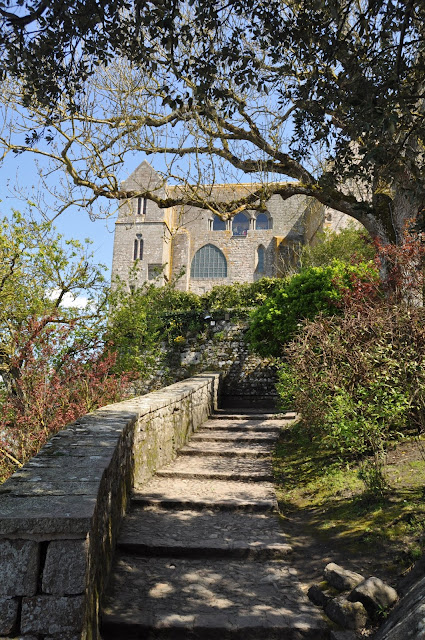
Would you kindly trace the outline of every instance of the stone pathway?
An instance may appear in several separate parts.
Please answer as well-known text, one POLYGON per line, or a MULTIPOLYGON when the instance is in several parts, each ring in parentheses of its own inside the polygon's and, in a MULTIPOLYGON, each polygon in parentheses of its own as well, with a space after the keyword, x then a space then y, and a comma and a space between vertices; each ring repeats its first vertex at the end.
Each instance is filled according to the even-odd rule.
POLYGON ((307 599, 300 586, 296 571, 287 563, 291 549, 282 532, 275 512, 277 505, 272 483, 270 453, 279 431, 293 417, 290 413, 273 420, 268 414, 235 412, 231 414, 222 411, 212 417, 193 437, 174 462, 159 471, 149 483, 135 487, 130 512, 125 518, 118 545, 114 571, 104 605, 102 635, 103 640, 123 639, 190 640, 320 640, 329 638, 329 629, 317 609, 307 599))

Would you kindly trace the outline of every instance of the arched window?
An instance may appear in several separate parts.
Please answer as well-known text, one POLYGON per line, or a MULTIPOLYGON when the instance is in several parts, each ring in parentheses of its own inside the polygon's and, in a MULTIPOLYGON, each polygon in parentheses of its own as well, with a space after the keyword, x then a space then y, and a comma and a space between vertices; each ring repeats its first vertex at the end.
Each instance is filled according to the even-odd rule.
POLYGON ((271 228, 271 221, 269 217, 264 213, 259 213, 256 218, 255 229, 258 230, 267 230, 271 228))
POLYGON ((143 244, 144 246, 143 238, 135 238, 134 242, 133 259, 136 260, 138 259, 141 260, 143 259, 143 244))
POLYGON ((216 215, 215 214, 213 219, 212 226, 212 230, 215 231, 222 231, 226 229, 226 222, 218 216, 216 215))
POLYGON ((227 262, 225 256, 218 248, 211 244, 207 244, 196 252, 193 258, 191 266, 191 277, 194 278, 206 279, 215 278, 223 278, 227 277, 227 262))
POLYGON ((233 236, 246 236, 249 228, 249 220, 248 216, 243 213, 239 213, 232 219, 232 230, 233 236))
POLYGON ((257 250, 257 261, 256 272, 259 273, 264 273, 265 271, 265 248, 261 245, 260 245, 257 250))

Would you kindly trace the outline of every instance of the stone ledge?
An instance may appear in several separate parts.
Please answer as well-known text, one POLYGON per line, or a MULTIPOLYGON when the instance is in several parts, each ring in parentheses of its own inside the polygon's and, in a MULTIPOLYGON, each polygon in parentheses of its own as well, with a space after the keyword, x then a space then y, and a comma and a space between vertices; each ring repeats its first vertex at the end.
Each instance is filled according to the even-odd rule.
POLYGON ((0 488, 0 565, 2 605, 8 622, 0 635, 8 634, 9 625, 17 635, 22 634, 27 638, 35 634, 62 640, 99 639, 97 614, 101 595, 107 581, 118 531, 134 480, 144 481, 152 475, 157 467, 172 460, 181 446, 217 406, 219 374, 205 373, 150 394, 105 407, 81 418, 53 437, 40 452, 0 488), (16 602, 17 622, 11 620, 15 614, 16 602))

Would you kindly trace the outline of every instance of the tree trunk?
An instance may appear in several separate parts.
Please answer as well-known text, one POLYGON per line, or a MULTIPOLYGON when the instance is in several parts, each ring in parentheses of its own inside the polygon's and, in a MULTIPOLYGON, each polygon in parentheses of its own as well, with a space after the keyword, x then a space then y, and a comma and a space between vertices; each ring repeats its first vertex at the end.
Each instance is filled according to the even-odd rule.
POLYGON ((424 204, 411 189, 398 188, 395 193, 393 198, 380 194, 373 198, 374 212, 365 216, 363 223, 373 239, 377 242, 380 260, 380 273, 382 281, 387 285, 389 294, 394 296, 397 301, 401 301, 414 306, 423 306, 423 248, 420 240, 412 231, 412 227, 416 222, 418 214, 422 209, 424 204))

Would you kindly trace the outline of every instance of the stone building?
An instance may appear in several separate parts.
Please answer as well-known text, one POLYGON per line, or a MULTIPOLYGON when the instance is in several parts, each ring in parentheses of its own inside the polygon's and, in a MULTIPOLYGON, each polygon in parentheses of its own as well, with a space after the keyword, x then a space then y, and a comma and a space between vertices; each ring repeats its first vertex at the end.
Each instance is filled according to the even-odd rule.
MULTIPOLYGON (((211 289, 215 285, 239 282, 252 282, 264 276, 279 276, 286 272, 289 266, 296 262, 298 249, 302 245, 314 242, 316 234, 323 229, 325 211, 323 206, 314 199, 299 195, 284 200, 277 194, 268 199, 266 212, 245 211, 228 220, 223 220, 208 210, 187 206, 161 209, 153 202, 144 198, 135 198, 128 201, 122 206, 116 223, 112 272, 112 276, 128 282, 131 268, 137 260, 137 277, 134 284, 138 285, 145 281, 154 280, 161 284, 178 275, 178 288, 200 294, 211 289)), ((154 189, 161 197, 173 196, 180 187, 164 184, 161 178, 145 160, 125 182, 123 187, 128 190, 154 189)), ((203 188, 216 200, 232 200, 248 194, 256 186, 249 184, 217 185, 203 188)))

